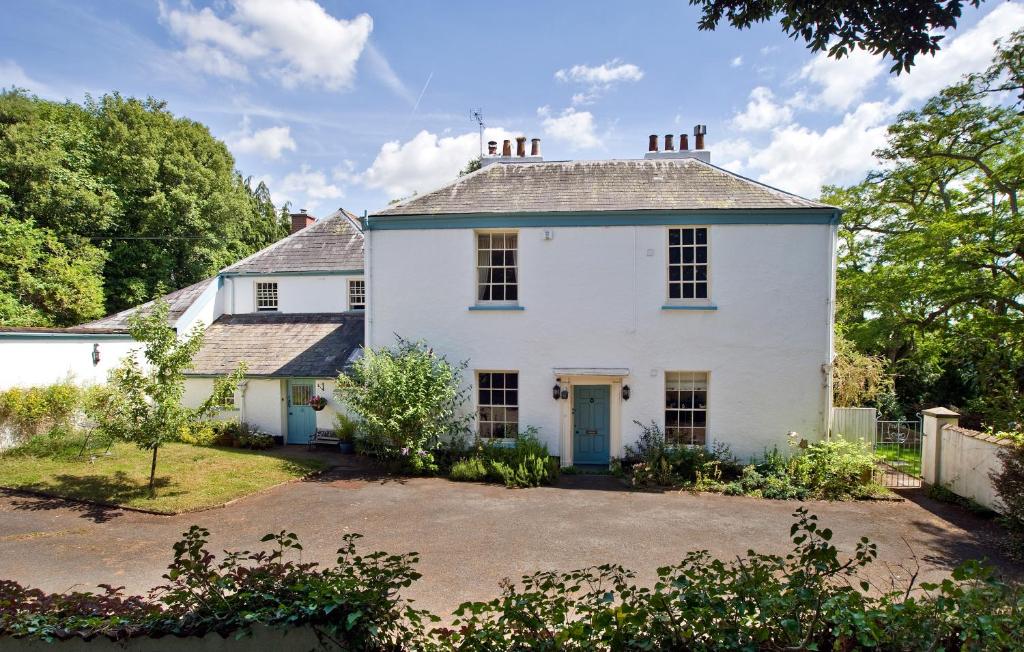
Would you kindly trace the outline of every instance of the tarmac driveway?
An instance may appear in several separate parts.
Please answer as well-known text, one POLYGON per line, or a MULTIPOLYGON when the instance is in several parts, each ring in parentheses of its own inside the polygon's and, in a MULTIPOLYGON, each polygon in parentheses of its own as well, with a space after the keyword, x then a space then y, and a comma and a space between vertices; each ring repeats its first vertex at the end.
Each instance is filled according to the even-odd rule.
MULTIPOLYGON (((0 491, 0 577, 48 590, 91 589, 100 582, 126 586, 130 592, 143 592, 159 583, 171 556, 171 545, 193 522, 211 530, 214 549, 259 549, 262 534, 285 529, 298 533, 307 559, 332 563, 343 532, 362 532, 364 550, 419 551, 422 579, 407 593, 421 606, 445 615, 462 601, 496 597, 500 580, 544 569, 568 569, 613 562, 637 570, 641 581, 651 581, 655 567, 680 560, 688 550, 705 549, 727 559, 753 548, 761 552, 786 553, 792 513, 799 503, 705 494, 634 492, 612 479, 588 476, 563 476, 559 486, 522 490, 433 479, 398 480, 378 477, 356 469, 336 469, 316 479, 284 485, 221 508, 169 518, 0 491)), ((835 535, 834 541, 843 551, 852 551, 858 538, 866 535, 878 544, 881 559, 872 572, 873 580, 888 583, 891 572, 906 578, 901 566, 921 568, 920 580, 934 581, 963 559, 995 556, 992 542, 999 533, 990 522, 918 495, 905 502, 804 503, 835 535)), ((1020 576, 1022 568, 996 559, 1003 571, 1020 576)))

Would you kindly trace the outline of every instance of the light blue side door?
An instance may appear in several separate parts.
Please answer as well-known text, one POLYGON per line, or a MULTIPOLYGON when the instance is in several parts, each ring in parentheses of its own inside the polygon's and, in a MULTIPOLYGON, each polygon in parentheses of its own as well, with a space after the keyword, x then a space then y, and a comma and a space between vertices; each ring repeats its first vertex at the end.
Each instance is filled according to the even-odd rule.
POLYGON ((287 437, 287 443, 294 444, 306 444, 315 431, 316 427, 316 413, 309 405, 309 400, 314 396, 315 388, 315 382, 311 379, 289 379, 287 391, 288 404, 287 437))
POLYGON ((610 387, 606 385, 574 386, 573 413, 574 434, 573 443, 573 464, 608 464, 610 443, 610 387))

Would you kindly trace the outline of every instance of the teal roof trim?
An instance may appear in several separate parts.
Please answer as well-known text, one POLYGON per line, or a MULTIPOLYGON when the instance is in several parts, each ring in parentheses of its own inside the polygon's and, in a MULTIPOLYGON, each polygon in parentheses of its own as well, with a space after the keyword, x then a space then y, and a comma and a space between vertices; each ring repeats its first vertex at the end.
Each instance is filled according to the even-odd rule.
POLYGON ((75 341, 118 340, 132 340, 131 334, 125 333, 87 333, 65 332, 45 332, 9 331, 7 332, 0 332, 0 340, 52 340, 57 339, 75 341))
POLYGON ((352 270, 329 270, 317 271, 313 270, 303 271, 254 272, 221 272, 220 277, 269 277, 292 276, 360 276, 364 275, 364 269, 354 269, 352 270))
POLYGON ((657 225, 712 225, 727 224, 786 225, 831 225, 840 223, 840 212, 833 209, 806 209, 802 210, 734 210, 675 212, 609 212, 587 213, 560 212, 546 213, 451 214, 440 216, 421 215, 401 216, 371 216, 365 220, 365 229, 369 231, 431 229, 562 227, 657 225))

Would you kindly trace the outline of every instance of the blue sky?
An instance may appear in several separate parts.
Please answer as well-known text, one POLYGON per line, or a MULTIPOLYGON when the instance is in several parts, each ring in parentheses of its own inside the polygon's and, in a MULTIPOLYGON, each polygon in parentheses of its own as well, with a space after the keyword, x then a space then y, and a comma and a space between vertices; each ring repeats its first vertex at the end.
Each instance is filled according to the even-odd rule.
POLYGON ((966 13, 938 56, 924 58, 910 75, 889 76, 889 63, 861 52, 839 63, 811 53, 770 23, 743 32, 724 27, 710 34, 696 31, 697 13, 682 0, 653 3, 534 2, 494 3, 357 2, 337 0, 93 1, 8 3, 0 30, 0 87, 19 86, 44 97, 76 100, 110 91, 165 99, 173 113, 203 122, 231 147, 241 173, 266 180, 276 200, 321 216, 341 206, 359 214, 382 207, 389 199, 430 190, 450 179, 480 147, 469 109, 482 107, 490 138, 540 136, 545 159, 640 158, 650 133, 692 133, 693 124, 706 123, 713 163, 807 196, 816 196, 822 183, 855 183, 873 165, 871 151, 884 142, 884 129, 900 110, 914 107, 965 72, 983 69, 991 57, 993 40, 1024 25, 1024 3, 991 1, 966 13))

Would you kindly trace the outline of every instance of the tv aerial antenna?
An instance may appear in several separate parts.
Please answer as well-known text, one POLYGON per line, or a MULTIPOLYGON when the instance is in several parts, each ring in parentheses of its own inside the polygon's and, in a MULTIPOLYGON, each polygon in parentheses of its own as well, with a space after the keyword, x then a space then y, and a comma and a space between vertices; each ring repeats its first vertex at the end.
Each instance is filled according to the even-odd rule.
POLYGON ((479 144, 480 156, 483 157, 483 133, 485 124, 483 114, 481 108, 470 109, 470 117, 472 121, 477 123, 479 131, 479 144))

